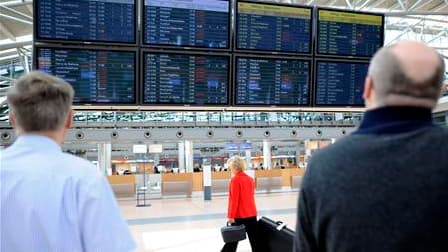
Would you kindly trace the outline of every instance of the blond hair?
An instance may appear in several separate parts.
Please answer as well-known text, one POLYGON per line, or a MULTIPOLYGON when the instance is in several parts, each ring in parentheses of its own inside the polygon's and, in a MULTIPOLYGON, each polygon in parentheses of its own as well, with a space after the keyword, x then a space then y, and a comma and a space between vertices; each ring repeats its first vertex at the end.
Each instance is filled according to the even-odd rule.
POLYGON ((38 71, 34 71, 19 78, 13 87, 7 92, 7 101, 14 116, 18 127, 25 132, 48 131, 58 130, 63 127, 71 108, 72 100, 74 95, 74 91, 71 85, 59 78, 38 71))
POLYGON ((242 158, 239 156, 235 155, 235 156, 230 157, 227 161, 229 168, 234 167, 235 170, 240 171, 244 171, 246 168, 246 160, 242 158))

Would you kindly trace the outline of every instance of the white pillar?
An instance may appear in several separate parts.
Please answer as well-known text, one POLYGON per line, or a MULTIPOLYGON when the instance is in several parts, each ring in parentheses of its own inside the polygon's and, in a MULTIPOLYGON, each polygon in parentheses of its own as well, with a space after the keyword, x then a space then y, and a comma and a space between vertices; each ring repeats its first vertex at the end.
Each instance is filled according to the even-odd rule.
POLYGON ((272 168, 271 159, 271 144, 269 141, 265 140, 263 140, 263 167, 266 169, 270 169, 272 168))
POLYGON ((185 170, 185 146, 183 141, 180 141, 178 144, 178 166, 180 171, 185 170))
POLYGON ((111 147, 111 143, 99 143, 98 146, 98 167, 101 173, 103 173, 104 175, 108 175, 107 174, 108 169, 111 169, 111 154, 112 150, 111 147))
POLYGON ((245 154, 246 164, 248 169, 253 169, 251 161, 251 150, 245 150, 245 154))
POLYGON ((185 140, 185 144, 184 142, 185 148, 185 166, 186 172, 193 172, 193 142, 188 140, 185 140))
POLYGON ((153 157, 154 165, 158 165, 160 162, 160 155, 161 154, 158 153, 154 154, 154 159, 153 157))

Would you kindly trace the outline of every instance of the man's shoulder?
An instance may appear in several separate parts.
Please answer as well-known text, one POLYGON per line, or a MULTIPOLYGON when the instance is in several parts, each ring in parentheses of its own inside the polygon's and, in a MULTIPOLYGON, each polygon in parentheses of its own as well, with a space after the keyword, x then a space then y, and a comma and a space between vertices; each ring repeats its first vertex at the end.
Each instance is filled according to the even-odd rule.
POLYGON ((95 174, 98 173, 98 169, 89 161, 73 155, 66 153, 61 153, 61 158, 65 163, 64 165, 71 171, 76 175, 83 176, 90 176, 95 174))
POLYGON ((363 143, 359 141, 358 136, 356 135, 348 135, 338 140, 334 143, 324 148, 318 150, 313 157, 314 160, 327 159, 332 159, 336 158, 341 157, 341 155, 349 153, 351 149, 356 149, 358 145, 362 145, 363 143))

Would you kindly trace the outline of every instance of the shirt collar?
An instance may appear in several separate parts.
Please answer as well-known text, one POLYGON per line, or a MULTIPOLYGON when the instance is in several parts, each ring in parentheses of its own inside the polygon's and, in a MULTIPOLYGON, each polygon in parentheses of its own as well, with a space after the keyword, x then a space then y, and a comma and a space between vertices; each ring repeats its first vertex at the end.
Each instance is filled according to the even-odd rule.
POLYGON ((13 146, 16 147, 22 147, 35 148, 40 150, 53 151, 60 151, 62 150, 60 145, 50 138, 46 136, 33 134, 26 134, 18 137, 16 141, 14 142, 13 146))
POLYGON ((383 107, 367 111, 364 115, 362 123, 354 134, 385 134, 402 133, 419 129, 424 127, 433 126, 431 110, 427 108, 418 107, 393 106, 389 107, 383 107))

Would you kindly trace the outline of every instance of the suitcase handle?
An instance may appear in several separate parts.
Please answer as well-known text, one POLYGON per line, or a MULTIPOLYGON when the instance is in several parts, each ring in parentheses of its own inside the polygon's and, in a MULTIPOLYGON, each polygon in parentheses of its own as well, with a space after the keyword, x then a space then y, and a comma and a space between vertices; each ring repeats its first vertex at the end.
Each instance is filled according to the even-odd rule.
POLYGON ((279 225, 275 228, 279 231, 283 230, 282 229, 286 227, 286 223, 281 222, 277 222, 279 225))

